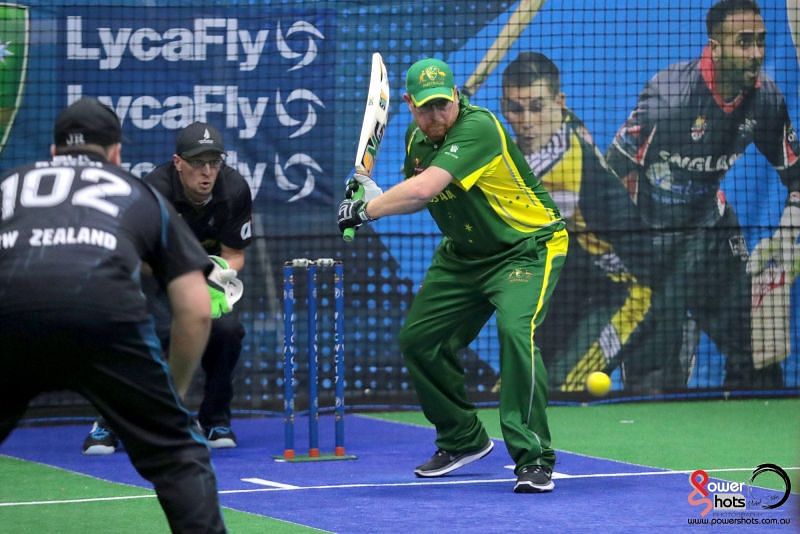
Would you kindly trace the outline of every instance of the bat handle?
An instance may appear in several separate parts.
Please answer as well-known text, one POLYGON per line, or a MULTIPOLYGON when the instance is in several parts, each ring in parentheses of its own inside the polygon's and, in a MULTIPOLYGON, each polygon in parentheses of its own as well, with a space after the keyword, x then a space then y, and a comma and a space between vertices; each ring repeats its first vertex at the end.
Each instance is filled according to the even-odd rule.
MULTIPOLYGON (((343 240, 348 243, 352 242, 355 238, 356 230, 355 228, 347 228, 343 231, 342 236, 343 240)), ((365 193, 363 185, 359 185, 356 190, 349 198, 353 200, 359 200, 363 198, 365 193)))

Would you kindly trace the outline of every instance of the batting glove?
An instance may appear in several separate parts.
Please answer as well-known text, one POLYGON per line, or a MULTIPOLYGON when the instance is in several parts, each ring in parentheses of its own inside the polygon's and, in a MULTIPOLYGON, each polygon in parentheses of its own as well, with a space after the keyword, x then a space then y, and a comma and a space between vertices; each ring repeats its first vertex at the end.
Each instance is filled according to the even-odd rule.
POLYGON ((339 206, 337 219, 339 228, 342 232, 348 228, 358 228, 361 224, 371 222, 374 220, 367 215, 366 210, 367 203, 360 199, 356 200, 346 199, 339 206))
POLYGON ((367 176, 358 173, 354 173, 351 179, 348 180, 344 198, 352 199, 360 186, 363 187, 364 195, 362 198, 366 203, 381 195, 383 192, 374 180, 367 176))
POLYGON ((207 285, 211 301, 211 317, 216 319, 227 313, 231 312, 235 303, 240 299, 243 293, 243 284, 237 277, 237 272, 229 266, 226 260, 218 256, 210 255, 209 257, 213 264, 213 269, 207 278, 207 285))
POLYGON ((797 273, 798 267, 800 267, 800 252, 796 243, 800 229, 800 207, 793 205, 788 205, 784 210, 781 218, 779 227, 771 237, 762 239, 755 247, 748 260, 746 268, 749 275, 754 275, 760 273, 772 262, 779 263, 793 278, 797 273))

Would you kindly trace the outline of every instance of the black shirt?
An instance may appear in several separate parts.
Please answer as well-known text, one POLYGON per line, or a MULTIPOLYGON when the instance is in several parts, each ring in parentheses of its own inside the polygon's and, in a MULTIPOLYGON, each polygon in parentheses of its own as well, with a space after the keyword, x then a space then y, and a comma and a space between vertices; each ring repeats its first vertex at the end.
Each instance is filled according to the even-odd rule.
POLYGON ((131 174, 93 155, 71 154, 18 167, 0 176, 0 197, 2 208, 0 229, 0 314, 57 310, 81 313, 89 320, 138 321, 146 318, 147 311, 140 278, 142 260, 150 264, 157 280, 165 285, 178 276, 194 270, 209 271, 210 265, 207 256, 170 204, 152 188, 131 174))
POLYGON ((222 246, 242 250, 249 245, 252 238, 251 216, 252 204, 250 189, 243 177, 233 168, 223 164, 213 188, 210 201, 201 206, 192 203, 186 196, 176 168, 171 161, 159 166, 142 179, 153 186, 168 199, 172 202, 176 210, 184 219, 208 253, 218 255, 222 246))
POLYGON ((637 175, 637 200, 642 218, 650 227, 662 229, 711 226, 720 219, 718 194, 723 176, 752 142, 774 167, 790 191, 800 190, 800 143, 789 118, 784 97, 774 82, 762 74, 756 87, 727 104, 715 91, 716 73, 707 49, 701 58, 692 62, 673 65, 654 76, 641 94, 636 107, 617 134, 608 155, 608 162, 622 178, 633 170, 637 175))

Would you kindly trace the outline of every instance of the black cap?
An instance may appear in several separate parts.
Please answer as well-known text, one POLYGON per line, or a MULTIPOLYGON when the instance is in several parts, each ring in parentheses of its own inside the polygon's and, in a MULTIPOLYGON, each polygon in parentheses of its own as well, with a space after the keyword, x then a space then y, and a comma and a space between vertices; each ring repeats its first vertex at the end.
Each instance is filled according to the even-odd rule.
POLYGON ((54 142, 56 146, 65 147, 78 147, 89 144, 94 144, 105 147, 113 145, 122 141, 122 134, 120 121, 114 111, 106 105, 93 98, 84 97, 78 100, 63 110, 56 119, 54 127, 54 142))
POLYGON ((181 130, 176 139, 176 146, 175 153, 182 157, 191 157, 208 152, 214 152, 222 154, 225 150, 221 135, 217 129, 207 123, 195 122, 181 130))

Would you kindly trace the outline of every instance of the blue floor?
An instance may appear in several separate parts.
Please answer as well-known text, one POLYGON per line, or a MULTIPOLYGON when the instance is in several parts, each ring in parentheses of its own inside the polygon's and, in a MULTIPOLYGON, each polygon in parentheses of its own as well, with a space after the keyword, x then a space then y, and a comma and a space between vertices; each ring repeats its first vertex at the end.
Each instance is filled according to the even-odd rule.
MULTIPOLYGON (((690 488, 687 473, 656 474, 660 470, 563 452, 559 452, 556 469, 556 490, 548 495, 513 494, 514 474, 506 467, 512 463, 501 440, 489 456, 446 477, 422 480, 413 476, 413 468, 434 453, 434 430, 351 415, 347 416, 347 452, 359 456, 355 461, 300 463, 283 463, 272 460, 283 448, 282 421, 277 418, 235 420, 234 428, 239 438, 239 448, 213 451, 223 506, 335 532, 536 532, 583 533, 593 531, 613 533, 648 531, 691 532, 699 527, 688 524, 689 518, 699 518, 699 509, 688 504, 690 488), (242 479, 262 479, 262 483, 247 482, 242 479)), ((17 429, 0 448, 0 454, 30 460, 111 481, 149 487, 134 470, 123 453, 102 457, 84 457, 79 450, 90 425, 75 426, 27 427, 17 429)), ((787 519, 800 503, 795 494, 779 510, 709 514, 707 518, 787 519)), ((791 517, 792 525, 715 526, 737 532, 797 532, 797 517, 791 517)), ((333 419, 324 416, 320 424, 322 452, 333 447, 333 419)), ((305 419, 300 419, 296 428, 298 452, 306 445, 305 419)))

